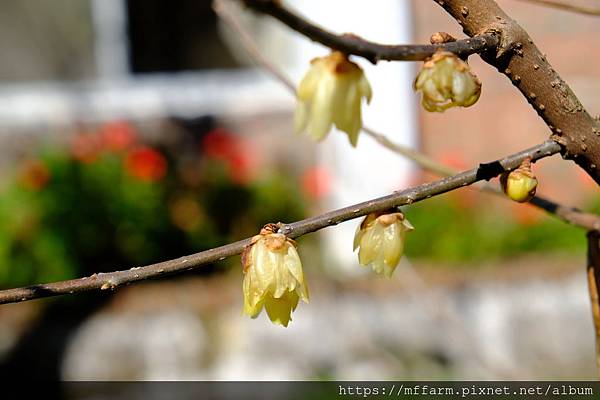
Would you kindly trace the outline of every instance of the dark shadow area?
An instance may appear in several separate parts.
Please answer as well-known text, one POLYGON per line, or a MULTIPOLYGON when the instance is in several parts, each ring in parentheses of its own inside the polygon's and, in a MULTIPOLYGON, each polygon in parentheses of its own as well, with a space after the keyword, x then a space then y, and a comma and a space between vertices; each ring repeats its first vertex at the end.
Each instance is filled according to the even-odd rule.
MULTIPOLYGON (((15 386, 17 382, 36 381, 44 381, 44 398, 59 398, 60 394, 61 365, 68 344, 74 332, 90 317, 110 299, 110 294, 94 293, 60 298, 52 301, 45 309, 38 320, 34 322, 10 352, 0 363, 0 374, 5 382, 12 382, 15 386)), ((28 394, 35 393, 38 389, 36 384, 20 386, 19 393, 21 398, 28 398, 28 394)))
POLYGON ((239 66, 236 62, 218 34, 217 25, 217 18, 211 7, 211 0, 178 0, 166 2, 159 0, 127 0, 128 22, 128 31, 130 42, 130 60, 132 71, 136 73, 161 72, 172 72, 190 70, 220 68, 233 68, 239 66))

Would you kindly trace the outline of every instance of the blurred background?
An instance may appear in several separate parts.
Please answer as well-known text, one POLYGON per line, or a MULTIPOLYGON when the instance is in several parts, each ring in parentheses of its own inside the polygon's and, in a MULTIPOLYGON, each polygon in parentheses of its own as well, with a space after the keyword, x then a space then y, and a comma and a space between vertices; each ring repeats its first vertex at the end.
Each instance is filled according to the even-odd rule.
MULTIPOLYGON (((357 150, 351 148, 343 134, 335 131, 320 145, 292 133, 293 97, 249 60, 233 32, 219 22, 208 0, 56 0, 49 2, 7 0, 0 3, 0 288, 8 288, 130 268, 189 254, 253 235, 267 222, 289 222, 436 178, 361 136, 357 150)), ((408 235, 405 258, 390 281, 358 266, 350 242, 358 220, 298 239, 312 302, 300 305, 287 329, 272 325, 264 315, 253 321, 242 315, 241 270, 238 257, 174 277, 137 284, 112 293, 93 293, 0 306, 0 376, 74 380, 478 379, 587 379, 595 376, 593 332, 585 275, 585 234, 527 205, 513 203, 466 188, 403 209, 416 230, 408 235)), ((439 161, 462 170, 539 143, 549 136, 545 125, 505 77, 474 56, 469 63, 484 84, 480 102, 469 108, 434 114, 422 111, 411 88, 418 64, 381 62, 376 68, 359 59, 374 88, 374 103, 365 110, 365 121, 396 142, 417 148, 439 161)), ((515 0, 499 0, 499 4, 526 29, 590 112, 600 111, 599 20, 515 0)), ((437 4, 413 0, 382 1, 372 8, 359 1, 331 0, 325 5, 313 0, 285 2, 310 18, 339 32, 352 31, 375 41, 426 43, 433 32, 445 31, 462 38, 459 27, 437 4)), ((239 17, 249 28, 266 56, 298 81, 311 58, 325 54, 327 50, 289 31, 276 22, 238 9, 239 17)), ((573 164, 553 157, 535 164, 539 193, 560 202, 600 213, 600 201, 595 184, 573 164)))

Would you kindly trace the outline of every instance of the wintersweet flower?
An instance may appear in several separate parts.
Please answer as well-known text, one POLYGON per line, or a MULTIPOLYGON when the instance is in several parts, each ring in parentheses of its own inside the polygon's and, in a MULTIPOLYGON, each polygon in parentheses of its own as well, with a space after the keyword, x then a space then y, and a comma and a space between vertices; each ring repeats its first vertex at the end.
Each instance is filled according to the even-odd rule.
POLYGON ((267 224, 261 231, 259 235, 254 236, 242 254, 242 263, 244 275, 243 286, 244 304, 243 312, 252 318, 256 318, 264 307, 271 321, 276 324, 286 327, 291 319, 291 314, 296 308, 300 298, 307 304, 309 300, 308 288, 304 279, 301 261, 297 251, 295 242, 284 235, 277 232, 277 226, 273 224, 267 224))
POLYGON ((406 232, 414 229, 402 212, 392 212, 386 213, 376 212, 367 215, 357 229, 354 240, 354 250, 359 248, 359 263, 364 266, 371 265, 374 271, 379 274, 383 273, 386 277, 390 278, 398 264, 403 254, 405 236, 406 232))
POLYGON ((518 168, 511 172, 502 174, 500 178, 502 189, 512 200, 519 202, 527 202, 535 195, 538 182, 531 168, 531 160, 526 158, 518 168))
POLYGON ((296 132, 300 133, 306 130, 308 134, 317 140, 322 140, 328 133, 334 124, 339 130, 347 132, 351 145, 356 147, 359 132, 362 126, 361 109, 361 103, 363 96, 369 104, 372 96, 371 87, 362 70, 358 65, 350 61, 347 56, 340 52, 334 50, 329 56, 313 59, 309 70, 302 80, 297 91, 298 104, 296 108, 294 124, 296 132))
POLYGON ((414 85, 415 91, 422 91, 422 104, 425 109, 431 112, 442 112, 451 107, 457 106, 468 107, 474 104, 479 98, 481 91, 481 83, 477 77, 471 72, 468 64, 450 52, 438 51, 430 58, 424 62, 423 66, 416 79, 414 85))

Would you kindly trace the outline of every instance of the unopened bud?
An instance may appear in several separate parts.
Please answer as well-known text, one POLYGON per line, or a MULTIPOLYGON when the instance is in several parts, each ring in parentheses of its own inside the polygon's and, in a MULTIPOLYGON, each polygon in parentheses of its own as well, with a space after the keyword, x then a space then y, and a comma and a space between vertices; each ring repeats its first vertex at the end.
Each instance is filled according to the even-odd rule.
POLYGON ((298 101, 295 114, 295 132, 307 131, 309 135, 318 140, 324 139, 334 124, 340 130, 347 133, 352 147, 357 145, 359 132, 362 126, 361 105, 363 97, 369 103, 372 95, 371 87, 362 70, 358 65, 350 61, 347 56, 335 50, 329 56, 313 59, 309 70, 302 80, 297 91, 297 97, 298 101))
POLYGON ((531 168, 531 159, 526 159, 518 168, 511 172, 502 174, 500 178, 503 191, 513 200, 519 202, 527 202, 535 195, 538 182, 531 168))

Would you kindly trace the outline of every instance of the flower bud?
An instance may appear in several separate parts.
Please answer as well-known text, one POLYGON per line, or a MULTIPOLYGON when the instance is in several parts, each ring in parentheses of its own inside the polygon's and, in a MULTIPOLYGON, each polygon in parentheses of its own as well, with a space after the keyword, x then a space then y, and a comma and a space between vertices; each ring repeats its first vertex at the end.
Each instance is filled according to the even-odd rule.
POLYGON ((369 103, 372 95, 371 87, 362 70, 358 65, 348 60, 347 56, 340 52, 334 50, 328 57, 316 58, 311 61, 311 67, 300 83, 297 92, 298 101, 295 114, 295 130, 299 133, 306 130, 308 134, 317 140, 323 139, 328 133, 334 124, 338 129, 347 133, 352 146, 356 146, 359 132, 362 126, 361 111, 361 101, 364 96, 369 103))
POLYGON ((264 307, 271 321, 276 324, 286 327, 291 319, 291 314, 296 308, 300 298, 308 304, 309 299, 308 288, 304 280, 302 266, 294 241, 277 232, 277 226, 273 224, 268 224, 261 230, 260 234, 253 237, 250 244, 244 250, 242 254, 242 261, 244 276, 243 284, 244 306, 243 312, 252 318, 256 318, 264 307))
POLYGON ((528 202, 535 194, 538 182, 531 169, 531 159, 527 159, 516 169, 509 173, 503 173, 500 178, 503 191, 513 200, 519 202, 528 202))
POLYGON ((383 273, 386 277, 390 278, 398 264, 403 253, 405 236, 406 232, 414 229, 413 227, 401 212, 382 213, 378 212, 367 215, 357 229, 354 240, 354 250, 360 247, 358 256, 360 264, 364 266, 371 265, 374 271, 380 274, 383 273))
POLYGON ((431 112, 442 112, 451 107, 457 106, 468 107, 472 105, 478 100, 481 90, 481 83, 477 77, 471 73, 469 65, 451 52, 438 51, 425 62, 414 83, 414 89, 417 91, 422 91, 422 104, 425 109, 431 112))

